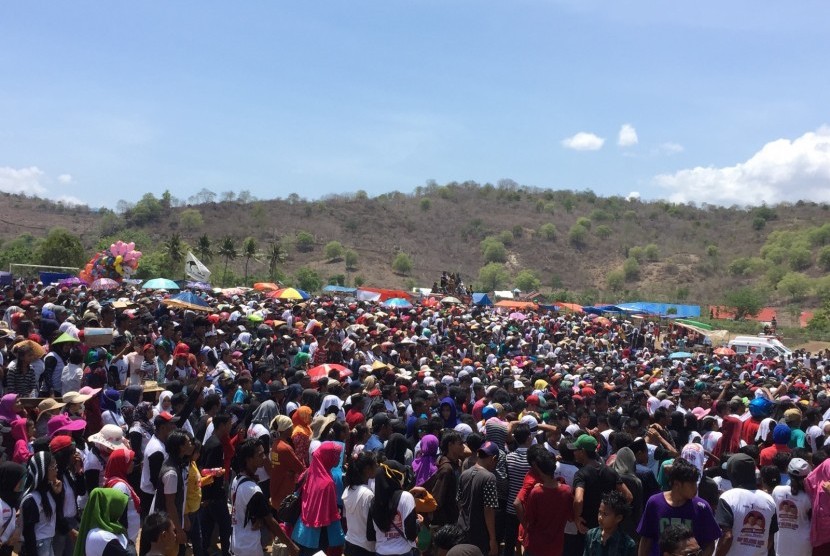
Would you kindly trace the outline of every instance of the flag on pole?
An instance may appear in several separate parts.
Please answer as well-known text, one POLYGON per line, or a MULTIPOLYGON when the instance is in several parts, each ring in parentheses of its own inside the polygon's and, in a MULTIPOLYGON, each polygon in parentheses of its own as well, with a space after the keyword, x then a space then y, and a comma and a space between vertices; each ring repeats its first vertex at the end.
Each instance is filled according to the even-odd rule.
POLYGON ((190 278, 196 281, 208 283, 209 281, 211 273, 207 267, 190 252, 188 250, 185 263, 185 274, 190 278))

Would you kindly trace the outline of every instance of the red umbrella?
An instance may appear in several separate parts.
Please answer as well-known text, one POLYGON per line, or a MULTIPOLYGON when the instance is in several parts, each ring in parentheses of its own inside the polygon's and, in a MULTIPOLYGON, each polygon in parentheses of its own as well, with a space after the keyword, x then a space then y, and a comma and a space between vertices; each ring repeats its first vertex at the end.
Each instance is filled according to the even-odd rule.
POLYGON ((714 350, 714 354, 716 355, 723 356, 732 356, 737 355, 735 351, 727 347, 721 347, 714 350))
POLYGON ((311 368, 308 372, 309 378, 320 378, 328 375, 329 372, 333 371, 337 371, 342 374, 345 370, 350 372, 348 368, 342 365, 336 364, 324 364, 311 368))

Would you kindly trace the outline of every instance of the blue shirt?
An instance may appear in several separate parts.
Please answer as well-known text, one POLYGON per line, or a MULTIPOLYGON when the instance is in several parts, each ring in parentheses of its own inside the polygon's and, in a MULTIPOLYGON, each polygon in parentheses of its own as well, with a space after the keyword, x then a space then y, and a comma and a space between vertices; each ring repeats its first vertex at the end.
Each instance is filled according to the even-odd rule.
POLYGON ((368 452, 376 452, 382 450, 384 446, 383 442, 379 438, 376 434, 372 434, 369 438, 364 446, 364 450, 368 452))

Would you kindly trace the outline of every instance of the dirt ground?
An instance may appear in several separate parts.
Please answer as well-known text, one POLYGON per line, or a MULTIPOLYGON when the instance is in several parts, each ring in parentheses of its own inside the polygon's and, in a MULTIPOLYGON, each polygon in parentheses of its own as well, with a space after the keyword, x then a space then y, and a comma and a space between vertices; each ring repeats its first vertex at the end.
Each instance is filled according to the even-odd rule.
POLYGON ((830 349, 830 342, 814 341, 810 341, 799 345, 792 346, 792 350, 801 349, 814 353, 823 350, 830 349))

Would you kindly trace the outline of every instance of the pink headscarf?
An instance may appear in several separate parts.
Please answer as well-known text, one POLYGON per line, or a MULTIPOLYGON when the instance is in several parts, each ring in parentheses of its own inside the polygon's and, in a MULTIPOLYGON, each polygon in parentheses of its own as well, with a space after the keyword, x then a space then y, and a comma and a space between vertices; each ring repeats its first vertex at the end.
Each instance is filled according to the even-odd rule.
POLYGON ((338 443, 326 441, 322 443, 320 447, 312 454, 310 467, 305 474, 301 496, 302 500, 301 517, 303 524, 307 527, 324 527, 340 519, 340 514, 338 510, 335 484, 330 470, 339 463, 342 446, 338 443))

